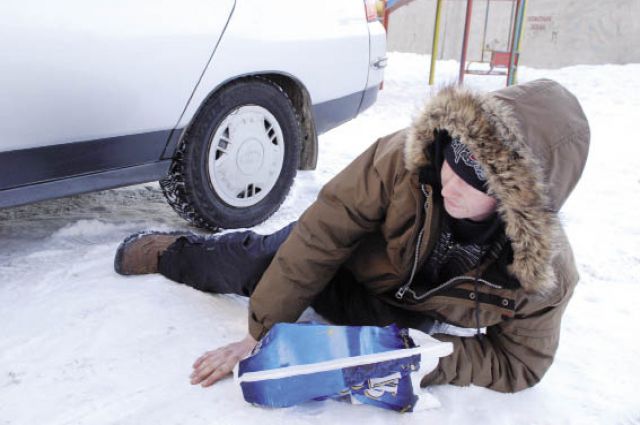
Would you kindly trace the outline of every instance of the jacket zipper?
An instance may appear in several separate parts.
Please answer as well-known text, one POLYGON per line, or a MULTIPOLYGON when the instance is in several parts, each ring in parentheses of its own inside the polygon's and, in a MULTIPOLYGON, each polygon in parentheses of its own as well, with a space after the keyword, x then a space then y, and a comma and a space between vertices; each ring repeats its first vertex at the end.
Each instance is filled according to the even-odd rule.
MULTIPOLYGON (((409 288, 412 282, 416 272, 419 259, 420 248, 424 234, 424 224, 423 222, 418 236, 414 253, 414 259, 412 269, 409 277, 406 283, 396 291, 395 297, 399 300, 402 299, 405 293, 409 288)), ((421 184, 421 190, 425 197, 425 201, 423 207, 426 216, 426 221, 429 221, 430 207, 429 209, 430 198, 430 194, 426 190, 424 184, 421 184)))
MULTIPOLYGON (((412 289, 408 288, 405 292, 410 292, 415 300, 422 300, 452 286, 453 286, 461 281, 469 281, 473 282, 477 281, 473 277, 463 275, 452 278, 440 285, 428 291, 421 295, 417 295, 412 289)), ((483 279, 477 279, 478 282, 496 289, 502 289, 501 286, 488 281, 483 279)))

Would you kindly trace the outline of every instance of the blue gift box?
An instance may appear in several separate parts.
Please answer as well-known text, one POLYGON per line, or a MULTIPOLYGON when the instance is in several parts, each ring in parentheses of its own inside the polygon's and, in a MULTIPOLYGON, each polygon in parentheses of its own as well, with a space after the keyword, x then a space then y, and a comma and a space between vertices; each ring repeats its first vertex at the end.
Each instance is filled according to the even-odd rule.
POLYGON ((407 329, 400 329, 394 325, 384 327, 362 326, 335 326, 312 323, 281 324, 274 326, 258 345, 251 356, 241 361, 238 370, 238 378, 246 401, 262 406, 275 407, 287 407, 311 400, 334 398, 359 403, 364 403, 399 411, 412 411, 418 398, 414 392, 409 374, 419 369, 421 356, 426 355, 438 357, 449 354, 452 349, 451 344, 439 342, 423 334, 428 343, 417 347, 407 329))

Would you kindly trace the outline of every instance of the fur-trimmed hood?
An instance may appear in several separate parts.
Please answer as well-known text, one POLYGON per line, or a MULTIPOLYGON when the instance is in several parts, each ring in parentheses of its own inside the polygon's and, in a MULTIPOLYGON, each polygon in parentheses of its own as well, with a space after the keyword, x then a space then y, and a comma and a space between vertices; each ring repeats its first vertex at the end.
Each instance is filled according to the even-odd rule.
POLYGON ((577 183, 586 162, 590 134, 587 120, 576 98, 560 84, 550 80, 543 79, 485 94, 475 93, 460 87, 446 87, 432 98, 410 128, 404 152, 406 168, 413 172, 429 164, 427 149, 434 140, 434 130, 447 130, 450 136, 466 144, 484 170, 487 177, 488 193, 498 199, 498 212, 505 224, 505 232, 511 242, 514 258, 509 271, 516 277, 527 292, 545 293, 553 288, 554 282, 551 265, 555 250, 558 225, 557 213, 577 183))

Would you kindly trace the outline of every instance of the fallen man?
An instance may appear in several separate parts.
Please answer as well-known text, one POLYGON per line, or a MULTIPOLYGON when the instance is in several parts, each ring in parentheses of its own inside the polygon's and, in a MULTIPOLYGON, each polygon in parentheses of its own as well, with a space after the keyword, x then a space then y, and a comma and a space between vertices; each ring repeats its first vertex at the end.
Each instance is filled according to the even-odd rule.
POLYGON ((317 199, 296 222, 268 236, 246 231, 210 237, 155 233, 133 235, 121 244, 116 255, 115 270, 125 275, 159 272, 170 279, 210 293, 231 293, 250 296, 249 333, 242 340, 203 354, 195 363, 191 383, 209 386, 228 374, 276 322, 295 322, 309 305, 334 324, 387 326, 392 323, 429 332, 438 340, 452 342, 455 350, 422 378, 421 386, 445 384, 481 386, 504 392, 515 392, 537 384, 551 365, 559 343, 561 319, 578 279, 572 251, 556 215, 578 181, 585 164, 589 145, 589 126, 577 99, 561 85, 549 80, 538 80, 486 94, 476 94, 460 88, 448 87, 433 97, 411 127, 380 139, 323 187, 317 199), (448 325, 474 330, 472 336, 443 333, 448 325))

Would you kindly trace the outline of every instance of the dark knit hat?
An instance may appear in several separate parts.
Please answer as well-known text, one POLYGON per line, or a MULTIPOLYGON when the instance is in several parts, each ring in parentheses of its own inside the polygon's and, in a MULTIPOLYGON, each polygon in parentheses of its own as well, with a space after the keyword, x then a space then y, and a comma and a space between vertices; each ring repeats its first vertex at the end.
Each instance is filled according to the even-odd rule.
POLYGON ((467 183, 476 189, 485 193, 487 192, 486 183, 486 176, 481 166, 477 161, 466 145, 461 142, 457 137, 444 146, 444 158, 455 173, 467 183))

